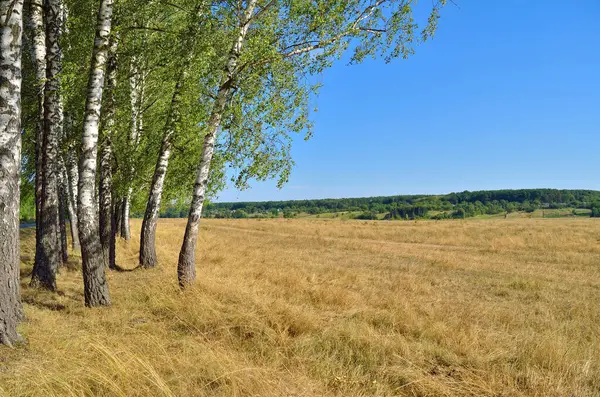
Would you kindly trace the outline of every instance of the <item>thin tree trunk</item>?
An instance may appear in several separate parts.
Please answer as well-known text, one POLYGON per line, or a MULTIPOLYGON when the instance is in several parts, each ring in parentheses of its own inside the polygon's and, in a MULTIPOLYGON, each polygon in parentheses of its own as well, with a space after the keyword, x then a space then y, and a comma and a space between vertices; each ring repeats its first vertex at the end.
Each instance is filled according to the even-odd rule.
POLYGON ((68 248, 66 226, 67 201, 68 203, 67 193, 68 189, 64 171, 65 167, 61 157, 59 160, 58 179, 58 188, 59 210, 59 228, 61 255, 63 264, 66 264, 68 260, 68 248))
POLYGON ((133 190, 132 187, 129 187, 126 195, 123 199, 122 208, 121 221, 120 219, 121 229, 121 237, 127 241, 129 241, 131 237, 130 230, 130 206, 131 198, 133 190))
POLYGON ((116 267, 114 262, 110 261, 115 258, 110 254, 112 234, 112 227, 113 223, 112 218, 113 207, 112 198, 112 148, 111 141, 115 122, 114 118, 115 114, 115 93, 117 81, 117 62, 116 58, 117 42, 113 36, 110 43, 107 71, 105 115, 103 129, 103 139, 101 144, 100 163, 99 209, 99 222, 100 238, 107 266, 112 269, 116 267))
POLYGON ((43 17, 43 9, 42 0, 30 0, 28 4, 29 8, 29 22, 28 27, 31 32, 31 54, 35 69, 35 82, 37 89, 37 103, 38 119, 36 125, 35 148, 35 200, 36 222, 36 246, 34 263, 38 263, 41 253, 41 225, 42 217, 41 213, 43 172, 42 164, 43 154, 42 150, 44 133, 44 83, 46 76, 46 52, 45 31, 43 17))
POLYGON ((207 133, 204 138, 203 149, 194 187, 194 191, 182 246, 178 262, 178 279, 180 287, 184 287, 194 281, 196 277, 195 254, 199 223, 205 198, 214 148, 223 113, 226 109, 228 97, 230 93, 237 70, 238 62, 251 19, 257 0, 249 0, 238 30, 238 34, 231 48, 227 62, 223 71, 223 77, 211 113, 207 127, 207 133))
MULTIPOLYGON (((137 151, 137 147, 139 143, 139 139, 143 126, 142 106, 143 102, 145 80, 143 75, 143 71, 139 67, 137 58, 133 57, 131 64, 130 90, 131 112, 131 128, 129 140, 131 158, 134 158, 137 151)), ((131 200, 133 189, 129 183, 124 201, 122 210, 121 229, 121 237, 127 241, 131 240, 130 221, 130 214, 131 200)), ((129 171, 129 180, 133 179, 135 172, 135 166, 132 161, 129 171)))
POLYGON ((109 249, 109 268, 113 270, 117 269, 116 262, 116 249, 117 225, 117 203, 112 195, 113 200, 111 204, 111 223, 109 249))
POLYGON ((72 241, 72 247, 73 251, 80 250, 80 244, 77 212, 78 182, 79 175, 77 162, 74 154, 70 152, 67 155, 66 175, 68 190, 68 208, 72 241))
POLYGON ((115 192, 112 193, 113 197, 115 197, 114 209, 115 223, 115 227, 114 232, 115 236, 121 232, 122 209, 122 205, 123 201, 120 197, 116 198, 115 192))
POLYGON ((88 85, 82 139, 82 151, 80 160, 78 208, 79 229, 82 255, 85 302, 86 306, 92 307, 104 305, 110 305, 110 300, 100 239, 95 194, 95 189, 97 162, 98 134, 108 49, 113 9, 113 0, 101 0, 97 17, 97 24, 88 85))
MULTIPOLYGON (((68 252, 66 226, 66 217, 68 196, 68 183, 65 177, 65 166, 61 148, 64 142, 65 135, 64 132, 64 113, 62 97, 61 95, 59 98, 59 109, 61 125, 59 138, 57 144, 57 184, 58 206, 58 216, 57 218, 59 234, 58 235, 59 239, 58 244, 59 244, 62 263, 66 264, 68 260, 68 252)), ((61 16, 65 17, 64 7, 61 7, 61 16)))
POLYGON ((112 173, 112 149, 110 140, 107 136, 102 144, 100 155, 100 171, 99 194, 99 231, 103 254, 106 261, 105 265, 110 267, 109 258, 110 240, 112 233, 111 227, 112 225, 112 200, 111 195, 112 173))
POLYGON ((58 172, 58 147, 59 139, 62 135, 62 108, 60 92, 60 80, 59 76, 62 66, 62 58, 59 43, 62 27, 62 13, 61 0, 46 0, 45 5, 46 39, 46 83, 44 93, 44 135, 42 171, 43 180, 42 185, 41 222, 40 238, 41 242, 40 253, 34 266, 32 274, 31 285, 48 289, 52 291, 56 290, 56 274, 61 262, 61 245, 59 221, 58 172))
POLYGON ((0 195, 0 343, 10 346, 21 340, 16 328, 23 316, 20 294, 19 269, 20 264, 19 223, 20 174, 21 160, 21 60, 23 20, 23 0, 0 0, 0 195))
POLYGON ((171 153, 171 139, 176 130, 176 126, 179 120, 179 109, 181 92, 185 73, 182 73, 176 84, 165 126, 163 138, 159 155, 156 165, 149 196, 142 225, 140 243, 139 264, 145 268, 151 268, 157 266, 157 261, 155 243, 155 236, 157 223, 166 174, 171 153))

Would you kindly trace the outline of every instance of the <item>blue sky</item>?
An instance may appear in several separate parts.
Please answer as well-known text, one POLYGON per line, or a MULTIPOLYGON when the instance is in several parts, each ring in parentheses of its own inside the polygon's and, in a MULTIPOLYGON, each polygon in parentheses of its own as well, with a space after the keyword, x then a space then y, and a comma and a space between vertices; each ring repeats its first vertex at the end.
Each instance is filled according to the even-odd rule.
POLYGON ((315 134, 311 140, 296 139, 292 150, 296 165, 288 184, 279 191, 273 182, 254 182, 249 190, 226 189, 216 201, 247 201, 350 197, 447 192, 468 190, 539 187, 600 189, 600 0, 507 0, 503 1, 455 0, 459 8, 451 4, 445 8, 434 40, 418 47, 414 57, 386 64, 381 60, 369 60, 360 65, 350 66, 340 63, 324 73, 321 79, 324 85, 316 101, 319 111, 313 115, 315 134))

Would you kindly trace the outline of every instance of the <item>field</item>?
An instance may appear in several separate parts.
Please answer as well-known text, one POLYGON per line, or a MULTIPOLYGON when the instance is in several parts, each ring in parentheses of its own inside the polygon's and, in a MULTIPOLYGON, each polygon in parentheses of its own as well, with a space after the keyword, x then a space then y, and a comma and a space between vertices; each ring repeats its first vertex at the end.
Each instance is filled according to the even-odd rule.
MULTIPOLYGON (((356 396, 600 396, 600 220, 578 218, 564 219, 495 219, 489 220, 394 222, 322 220, 206 220, 202 224, 197 253, 198 280, 194 288, 181 292, 176 285, 176 262, 185 223, 181 220, 161 220, 158 230, 158 254, 162 266, 150 271, 110 272, 109 277, 113 306, 107 309, 84 309, 81 274, 75 257, 58 279, 60 295, 35 291, 26 287, 33 257, 34 230, 23 230, 23 297, 28 320, 20 328, 30 343, 19 349, 0 348, 0 395, 8 396, 356 396)), ((135 232, 131 243, 119 242, 118 261, 122 267, 135 268, 139 240, 135 232)), ((141 223, 134 220, 132 230, 138 231, 141 223)))

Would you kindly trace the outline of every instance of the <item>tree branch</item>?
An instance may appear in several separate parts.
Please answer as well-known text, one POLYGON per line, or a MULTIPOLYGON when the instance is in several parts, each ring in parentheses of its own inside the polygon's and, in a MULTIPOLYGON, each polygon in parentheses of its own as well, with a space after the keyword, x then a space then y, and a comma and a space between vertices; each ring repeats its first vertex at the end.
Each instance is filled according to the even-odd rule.
MULTIPOLYGON (((362 29, 358 25, 364 20, 371 16, 376 9, 388 0, 378 0, 376 3, 365 8, 358 16, 348 29, 337 35, 327 40, 321 41, 315 44, 300 48, 287 53, 282 54, 285 59, 292 56, 310 52, 314 50, 323 48, 327 46, 335 43, 345 37, 362 29)), ((302 45, 298 44, 291 47, 302 45)))

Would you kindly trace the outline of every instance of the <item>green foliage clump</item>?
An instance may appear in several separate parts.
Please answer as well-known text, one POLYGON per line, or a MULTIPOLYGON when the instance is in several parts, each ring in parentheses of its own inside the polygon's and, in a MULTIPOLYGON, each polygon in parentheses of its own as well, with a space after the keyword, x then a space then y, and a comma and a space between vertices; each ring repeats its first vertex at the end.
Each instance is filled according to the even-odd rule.
POLYGON ((248 218, 248 214, 243 210, 239 209, 235 211, 234 211, 231 217, 235 219, 243 219, 248 218))
POLYGON ((367 211, 360 214, 356 215, 354 219, 363 220, 377 220, 378 218, 378 216, 376 212, 371 211, 367 211))
POLYGON ((600 217, 600 201, 597 201, 593 203, 591 207, 592 212, 591 213, 591 217, 600 217))

